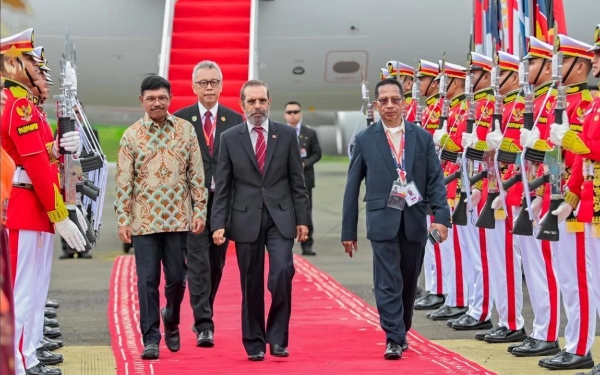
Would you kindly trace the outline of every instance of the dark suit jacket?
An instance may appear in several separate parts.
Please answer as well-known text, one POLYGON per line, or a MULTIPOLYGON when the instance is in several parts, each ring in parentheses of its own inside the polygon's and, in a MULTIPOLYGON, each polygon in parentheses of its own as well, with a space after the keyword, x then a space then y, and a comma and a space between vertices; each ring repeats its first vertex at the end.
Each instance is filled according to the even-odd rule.
POLYGON ((236 242, 251 243, 256 241, 260 230, 262 209, 267 208, 282 236, 288 240, 296 237, 296 225, 310 225, 309 204, 295 130, 289 126, 269 120, 269 129, 264 176, 260 173, 246 122, 240 124, 222 133, 218 158, 215 193, 211 216, 211 227, 213 231, 225 227, 227 237, 236 242))
POLYGON ((212 178, 215 174, 217 166, 217 159, 219 148, 221 133, 230 128, 245 121, 243 117, 238 113, 220 104, 218 106, 215 133, 213 147, 214 145, 213 155, 210 154, 207 142, 204 136, 203 127, 203 119, 200 114, 197 102, 192 105, 181 109, 173 114, 176 116, 185 119, 193 125, 195 129, 201 150, 205 176, 205 187, 210 190, 212 178))
POLYGON ((320 146, 318 140, 316 131, 302 124, 300 129, 300 133, 298 141, 300 150, 305 149, 306 151, 306 157, 303 157, 305 182, 307 188, 311 189, 315 187, 314 167, 315 163, 320 160, 322 155, 320 146))
POLYGON ((405 233, 408 240, 414 242, 425 242, 427 238, 426 207, 429 202, 435 216, 434 222, 450 227, 450 211, 446 198, 446 191, 441 167, 435 149, 432 137, 427 131, 412 123, 405 121, 405 150, 407 181, 414 181, 424 200, 410 207, 406 205, 403 211, 386 206, 392 186, 398 175, 381 120, 357 134, 354 149, 350 163, 343 203, 342 241, 357 241, 358 205, 359 192, 362 180, 366 178, 366 213, 367 239, 374 241, 391 241, 398 233, 402 217, 405 221, 405 233))

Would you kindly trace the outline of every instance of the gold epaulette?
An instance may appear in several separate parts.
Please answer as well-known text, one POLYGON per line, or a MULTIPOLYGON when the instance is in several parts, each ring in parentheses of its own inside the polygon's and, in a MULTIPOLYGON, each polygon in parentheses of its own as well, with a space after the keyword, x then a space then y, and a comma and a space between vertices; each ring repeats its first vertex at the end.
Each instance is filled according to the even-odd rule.
POLYGON ((499 149, 506 152, 515 153, 516 153, 522 150, 515 143, 513 139, 504 137, 506 138, 503 138, 499 149))
POLYGON ((450 138, 448 134, 444 134, 441 139, 440 141, 440 145, 443 146, 443 149, 449 151, 453 152, 457 152, 461 150, 461 148, 450 138))
POLYGON ((546 140, 543 140, 539 139, 534 143, 533 148, 534 150, 541 151, 548 151, 552 150, 552 149, 546 140))

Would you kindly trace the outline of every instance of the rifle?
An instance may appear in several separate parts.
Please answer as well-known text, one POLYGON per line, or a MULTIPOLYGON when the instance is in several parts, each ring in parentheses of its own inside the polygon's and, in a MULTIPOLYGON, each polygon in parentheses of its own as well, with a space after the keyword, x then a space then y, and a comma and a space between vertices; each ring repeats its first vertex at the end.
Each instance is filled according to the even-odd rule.
MULTIPOLYGON (((497 154, 495 150, 486 150, 483 155, 484 171, 487 171, 488 189, 488 193, 486 202, 480 213, 477 221, 475 225, 480 228, 495 229, 495 214, 492 205, 494 199, 500 195, 500 188, 502 184, 500 172, 496 160, 497 154)), ((495 131, 496 122, 501 125, 503 114, 503 97, 500 92, 500 72, 498 64, 499 57, 494 46, 493 57, 494 55, 491 79, 491 86, 494 91, 495 102, 492 123, 490 127, 490 131, 495 131)))
POLYGON ((415 66, 413 70, 412 98, 413 101, 415 101, 416 105, 415 123, 419 126, 421 126, 422 120, 422 115, 423 107, 420 102, 420 87, 419 80, 417 77, 418 72, 417 67, 418 63, 415 59, 415 66))
MULTIPOLYGON (((86 239, 85 251, 89 250, 94 246, 97 239, 97 227, 91 223, 84 216, 85 224, 79 221, 77 213, 78 208, 83 213, 87 211, 82 202, 82 198, 92 201, 97 201, 100 196, 104 197, 104 192, 87 178, 87 173, 102 165, 95 156, 84 158, 80 158, 73 154, 60 147, 58 152, 62 155, 60 165, 60 182, 65 204, 69 212, 69 219, 75 223, 86 239), (84 232, 83 228, 84 224, 88 227, 84 232)), ((65 41, 65 51, 60 62, 60 95, 56 96, 57 104, 57 121, 58 125, 57 138, 61 139, 65 133, 82 129, 77 124, 73 109, 75 107, 81 109, 76 97, 75 50, 67 30, 65 41)), ((89 142, 89 138, 85 132, 79 131, 83 145, 89 142)), ((68 252, 75 252, 69 248, 68 252)), ((102 208, 100 205, 100 213, 102 208)))
MULTIPOLYGON (((563 184, 562 179, 564 171, 564 163, 562 159, 562 150, 560 146, 554 145, 553 149, 545 153, 544 163, 548 169, 548 181, 550 185, 551 193, 551 199, 549 212, 540 223, 540 230, 536 236, 537 239, 551 241, 559 241, 558 217, 550 213, 557 209, 564 200, 562 193, 563 184)), ((558 51, 560 44, 560 40, 557 32, 555 36, 554 51, 552 59, 552 79, 557 89, 557 94, 555 112, 555 122, 562 125, 562 117, 563 113, 566 108, 566 89, 563 82, 562 71, 562 63, 563 57, 562 52, 558 51)))
MULTIPOLYGON (((515 160, 518 165, 519 170, 516 174, 514 179, 508 179, 513 183, 509 186, 508 180, 503 186, 506 190, 519 180, 523 181, 524 191, 521 208, 515 220, 513 227, 513 234, 529 236, 533 235, 533 225, 532 227, 533 218, 530 207, 531 206, 530 191, 535 190, 530 188, 529 181, 533 181, 536 175, 535 160, 540 160, 539 155, 539 151, 521 145, 523 152, 517 154, 515 160), (525 175, 525 179, 523 180, 523 174, 525 175), (528 210, 524 210, 527 206, 528 210)), ((522 92, 525 102, 523 117, 523 128, 532 131, 534 124, 534 94, 528 80, 529 74, 529 65, 528 60, 523 60, 519 65, 519 76, 522 92)))

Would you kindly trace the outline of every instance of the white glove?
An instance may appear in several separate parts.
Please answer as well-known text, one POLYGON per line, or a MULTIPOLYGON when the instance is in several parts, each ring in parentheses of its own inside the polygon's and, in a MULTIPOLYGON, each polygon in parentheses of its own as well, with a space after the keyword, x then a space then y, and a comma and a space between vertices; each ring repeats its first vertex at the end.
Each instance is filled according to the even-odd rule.
POLYGON ((86 241, 83 235, 80 231, 75 223, 74 223, 67 218, 59 222, 55 223, 55 229, 59 234, 67 243, 69 246, 79 252, 81 252, 85 250, 86 241))
POLYGON ((81 141, 79 133, 75 131, 65 133, 61 139, 54 142, 53 149, 53 154, 56 159, 60 156, 59 151, 59 147, 62 146, 66 151, 71 152, 75 152, 78 158, 81 153, 81 141))
POLYGON ((77 214, 77 218, 80 225, 84 233, 87 231, 88 227, 87 219, 79 207, 77 207, 76 210, 77 214))
POLYGON ((520 131, 520 142, 522 147, 527 147, 532 148, 536 141, 540 139, 540 133, 538 128, 537 127, 530 131, 521 127, 520 131))
POLYGON ((507 194, 506 191, 502 190, 500 190, 500 194, 492 201, 491 208, 495 210, 502 208, 503 208, 503 204, 502 203, 505 198, 506 194, 507 194))
POLYGON ((562 124, 552 123, 550 129, 550 139, 552 143, 558 146, 562 146, 562 141, 566 133, 569 129, 569 122, 567 112, 563 110, 562 119, 562 124))
POLYGON ((461 144, 464 149, 473 145, 478 141, 477 134, 475 133, 469 133, 463 132, 462 137, 461 144))
MULTIPOLYGON (((473 189, 471 193, 471 208, 474 208, 478 206, 481 200, 481 195, 482 195, 481 191, 477 189, 473 189)), ((468 203, 468 200, 465 200, 465 203, 468 203)))
POLYGON ((496 120, 495 123, 495 129, 493 132, 489 132, 486 137, 486 143, 489 150, 496 150, 499 148, 502 141, 503 136, 502 132, 500 128, 500 124, 498 120, 496 120))
POLYGON ((540 213, 542 208, 543 198, 538 196, 536 196, 536 198, 531 202, 531 206, 532 214, 533 218, 539 218, 540 213))
POLYGON ((557 216, 559 224, 560 223, 564 221, 569 217, 573 210, 572 206, 567 203, 563 202, 559 206, 556 210, 552 211, 551 214, 557 216))
POLYGON ((447 131, 447 121, 445 120, 443 125, 441 129, 438 129, 434 131, 433 138, 434 144, 439 147, 442 146, 440 143, 443 136, 448 134, 447 131))

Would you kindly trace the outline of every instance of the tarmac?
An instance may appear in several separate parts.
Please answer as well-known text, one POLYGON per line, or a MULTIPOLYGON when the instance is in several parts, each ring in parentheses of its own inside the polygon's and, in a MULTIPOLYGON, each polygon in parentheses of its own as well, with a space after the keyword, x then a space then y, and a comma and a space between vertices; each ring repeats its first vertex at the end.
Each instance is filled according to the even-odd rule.
MULTIPOLYGON (((60 367, 65 375, 116 375, 114 359, 110 345, 107 312, 109 282, 114 258, 123 254, 123 247, 117 235, 117 225, 113 207, 115 197, 114 166, 111 166, 99 241, 92 251, 94 259, 77 259, 59 260, 61 245, 58 236, 55 241, 55 253, 49 297, 59 301, 58 317, 65 347, 58 350, 66 359, 60 367)), ((348 163, 336 162, 322 162, 315 165, 317 186, 313 191, 313 220, 315 229, 314 246, 317 256, 307 258, 313 265, 328 273, 343 285, 371 305, 376 306, 372 289, 372 257, 364 220, 364 203, 360 203, 359 236, 358 252, 352 259, 345 254, 340 242, 341 210, 348 163)), ((474 339, 474 331, 455 331, 445 325, 445 321, 435 322, 425 318, 423 311, 415 311, 413 329, 429 339, 474 361, 493 372, 503 375, 524 374, 530 375, 551 373, 537 365, 539 358, 517 358, 506 352, 507 344, 488 344, 474 339)), ((526 288, 524 288, 524 314, 526 331, 530 333, 533 316, 526 288)), ((596 342, 592 352, 595 359, 600 361, 600 326, 596 332, 596 342)), ((563 309, 561 313, 560 332, 562 336, 566 321, 563 309)), ((577 370, 564 371, 551 371, 552 374, 575 374, 577 370)), ((218 331, 215 337, 215 345, 219 344, 218 331)), ((296 245, 295 252, 300 253, 300 246, 296 245)), ((492 321, 498 322, 495 312, 492 321)), ((421 276, 421 286, 425 285, 421 276)))

